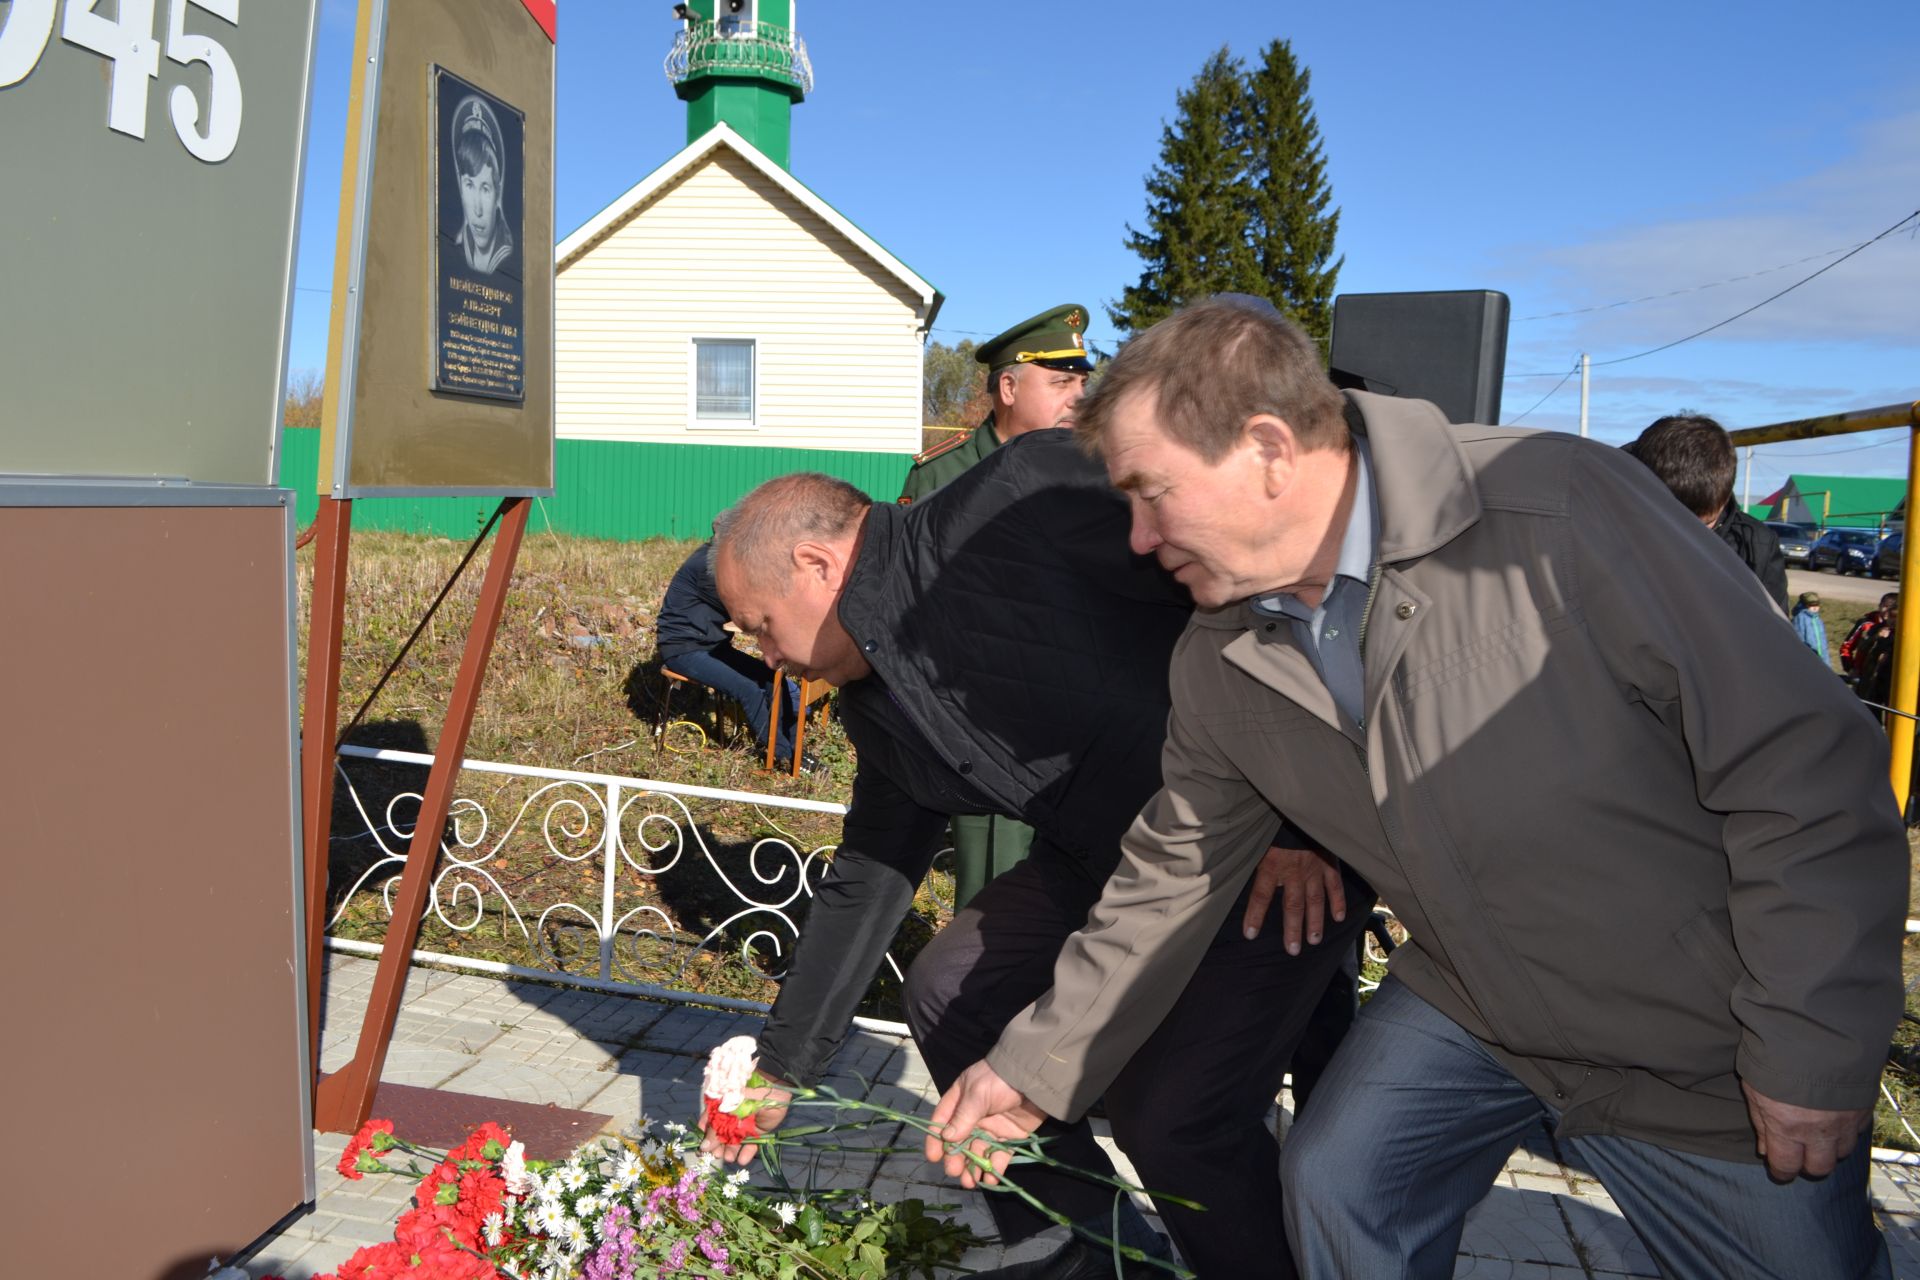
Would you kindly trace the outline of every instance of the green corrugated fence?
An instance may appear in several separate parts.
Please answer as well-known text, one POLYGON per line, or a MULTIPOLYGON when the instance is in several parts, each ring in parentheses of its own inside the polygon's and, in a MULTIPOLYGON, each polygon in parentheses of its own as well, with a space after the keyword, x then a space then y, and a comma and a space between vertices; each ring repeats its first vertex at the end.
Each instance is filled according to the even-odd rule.
MULTIPOLYGON (((891 501, 899 492, 912 455, 804 449, 613 442, 563 439, 556 441, 556 494, 535 504, 528 528, 604 539, 637 540, 654 536, 685 538, 706 536, 714 516, 758 483, 775 476, 804 470, 821 471, 849 481, 879 500, 891 501)), ((369 498, 355 501, 352 523, 356 529, 402 531, 470 539, 494 509, 496 498, 369 498)), ((283 433, 279 482, 298 493, 297 519, 304 529, 317 512, 316 480, 319 430, 287 427, 283 433)))

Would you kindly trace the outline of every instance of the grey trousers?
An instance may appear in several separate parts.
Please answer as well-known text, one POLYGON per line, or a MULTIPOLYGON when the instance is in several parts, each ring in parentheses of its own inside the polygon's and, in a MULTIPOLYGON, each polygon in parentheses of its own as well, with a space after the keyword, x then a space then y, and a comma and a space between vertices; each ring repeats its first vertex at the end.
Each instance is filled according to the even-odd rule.
MULTIPOLYGON (((1389 979, 1364 1008, 1282 1151, 1283 1200, 1294 1257, 1305 1280, 1451 1278, 1466 1214, 1486 1193, 1523 1132, 1553 1114, 1475 1039, 1397 981, 1389 979)), ((1891 1280, 1887 1246, 1873 1223, 1866 1191, 1869 1161, 1866 1141, 1827 1178, 1775 1185, 1761 1163, 1714 1160, 1614 1135, 1561 1139, 1594 1173, 1640 1236, 1663 1275, 1674 1280, 1891 1280)))

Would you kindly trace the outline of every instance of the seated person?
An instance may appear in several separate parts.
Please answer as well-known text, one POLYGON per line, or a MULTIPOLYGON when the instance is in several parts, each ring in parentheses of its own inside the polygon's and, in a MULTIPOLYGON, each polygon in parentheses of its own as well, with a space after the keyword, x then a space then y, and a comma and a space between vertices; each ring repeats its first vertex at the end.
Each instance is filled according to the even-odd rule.
MULTIPOLYGON (((667 589, 656 627, 656 650, 664 670, 687 678, 734 699, 742 708, 758 748, 764 751, 767 742, 774 673, 763 660, 737 650, 725 625, 729 616, 717 593, 710 561, 712 543, 702 543, 676 572, 667 589)), ((799 696, 795 682, 787 679, 776 754, 778 768, 791 768, 799 696)))

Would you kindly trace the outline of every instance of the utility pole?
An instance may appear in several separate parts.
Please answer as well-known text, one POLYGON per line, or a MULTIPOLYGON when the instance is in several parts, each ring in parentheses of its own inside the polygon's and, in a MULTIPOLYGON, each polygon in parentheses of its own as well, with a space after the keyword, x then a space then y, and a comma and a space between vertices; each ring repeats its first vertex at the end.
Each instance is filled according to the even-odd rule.
POLYGON ((1580 364, 1581 370, 1580 418, 1579 434, 1583 439, 1589 436, 1588 419, 1590 379, 1590 356, 1583 351, 1580 364))
POLYGON ((1748 446, 1746 450, 1746 468, 1741 509, 1744 513, 1749 509, 1752 503, 1751 493, 1754 456, 1754 446, 1748 446))

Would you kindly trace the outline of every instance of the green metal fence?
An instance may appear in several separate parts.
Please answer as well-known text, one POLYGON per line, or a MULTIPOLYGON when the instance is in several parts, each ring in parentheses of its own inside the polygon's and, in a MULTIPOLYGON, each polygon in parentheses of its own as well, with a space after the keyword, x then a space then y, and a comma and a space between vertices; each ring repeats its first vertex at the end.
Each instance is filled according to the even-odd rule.
MULTIPOLYGON (((797 471, 816 470, 845 479, 882 502, 898 495, 912 455, 804 449, 634 443, 561 439, 556 442, 556 494, 535 504, 529 528, 597 538, 633 541, 654 536, 685 538, 707 535, 714 516, 762 480, 797 471)), ((498 503, 488 498, 369 498, 356 501, 352 520, 356 529, 427 533, 456 538, 471 538, 498 503)), ((297 513, 303 528, 317 512, 318 429, 290 428, 284 430, 278 480, 299 495, 297 513)))

